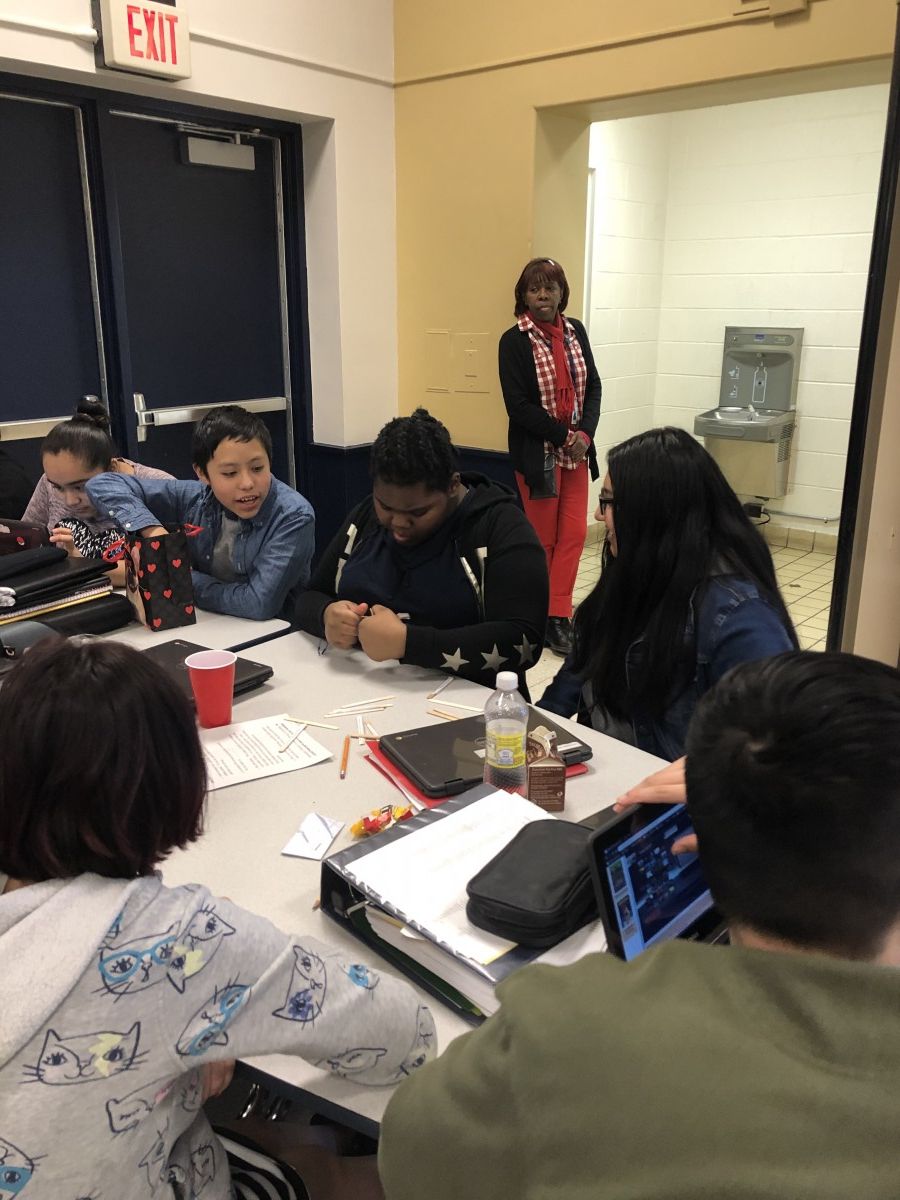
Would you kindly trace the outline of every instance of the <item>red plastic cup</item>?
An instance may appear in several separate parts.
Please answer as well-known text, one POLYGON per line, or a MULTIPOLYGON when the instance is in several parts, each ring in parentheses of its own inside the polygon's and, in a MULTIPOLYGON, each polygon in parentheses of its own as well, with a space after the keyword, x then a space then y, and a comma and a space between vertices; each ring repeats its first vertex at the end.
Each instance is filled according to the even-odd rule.
POLYGON ((207 729, 227 725, 231 722, 236 655, 229 651, 205 650, 189 655, 185 660, 195 701, 199 724, 207 729))

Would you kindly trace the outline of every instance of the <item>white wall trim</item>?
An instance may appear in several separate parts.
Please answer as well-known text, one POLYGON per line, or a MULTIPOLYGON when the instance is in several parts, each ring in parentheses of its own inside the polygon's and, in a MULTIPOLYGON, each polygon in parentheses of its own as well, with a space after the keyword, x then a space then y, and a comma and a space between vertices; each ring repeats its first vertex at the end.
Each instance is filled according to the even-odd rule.
POLYGON ((99 34, 93 26, 69 25, 37 19, 33 17, 21 17, 5 15, 0 15, 0 26, 23 30, 29 32, 63 37, 95 45, 99 40, 99 34))
POLYGON ((286 62, 309 69, 329 74, 386 87, 393 88, 394 84, 393 79, 383 76, 351 69, 335 64, 314 60, 292 53, 201 30, 191 29, 191 40, 269 59, 286 62))
MULTIPOLYGON (((217 46, 272 60, 287 62, 308 69, 393 89, 394 82, 391 78, 305 57, 277 49, 191 28, 190 35, 191 41, 217 46)), ((69 25, 27 17, 0 15, 0 26, 41 34, 66 38, 95 45, 100 41, 100 35, 94 27, 69 25)))

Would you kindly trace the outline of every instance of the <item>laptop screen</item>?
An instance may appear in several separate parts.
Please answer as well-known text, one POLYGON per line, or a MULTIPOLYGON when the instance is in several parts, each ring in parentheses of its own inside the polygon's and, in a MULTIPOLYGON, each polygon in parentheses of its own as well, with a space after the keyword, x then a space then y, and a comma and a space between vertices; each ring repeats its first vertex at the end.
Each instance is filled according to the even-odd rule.
POLYGON ((635 830, 635 821, 626 819, 616 825, 614 835, 599 848, 603 859, 595 864, 605 876, 603 889, 621 939, 622 957, 629 961, 651 946, 680 935, 713 907, 712 897, 704 879, 696 853, 672 853, 672 843, 693 830, 685 806, 679 805, 667 809, 635 830))

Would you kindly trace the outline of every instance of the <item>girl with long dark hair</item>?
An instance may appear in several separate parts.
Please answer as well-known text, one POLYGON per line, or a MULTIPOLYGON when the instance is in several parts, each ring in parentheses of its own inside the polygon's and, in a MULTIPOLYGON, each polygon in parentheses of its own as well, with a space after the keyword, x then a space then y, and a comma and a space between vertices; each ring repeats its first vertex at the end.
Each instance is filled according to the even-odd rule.
POLYGON ((578 711, 581 720, 669 760, 682 755, 688 723, 697 700, 733 665, 798 648, 796 636, 777 584, 770 551, 710 454, 684 429, 662 428, 641 433, 610 449, 597 513, 607 529, 599 581, 576 612, 574 650, 539 702, 542 707, 565 716, 578 711))

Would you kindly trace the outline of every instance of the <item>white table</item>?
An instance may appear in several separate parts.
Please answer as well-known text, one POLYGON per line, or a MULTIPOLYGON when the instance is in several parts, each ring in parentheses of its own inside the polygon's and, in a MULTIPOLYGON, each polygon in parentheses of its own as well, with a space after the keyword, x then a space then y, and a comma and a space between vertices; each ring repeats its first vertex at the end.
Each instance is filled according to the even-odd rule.
MULTIPOLYGON (((210 793, 205 837, 186 851, 176 851, 163 866, 164 881, 176 885, 195 881, 268 918, 285 932, 309 932, 352 953, 355 959, 377 961, 377 955, 316 909, 321 863, 282 856, 280 851, 308 812, 316 811, 347 823, 331 852, 350 844, 349 823, 374 807, 400 800, 399 792, 353 748, 346 781, 339 780, 339 760, 344 734, 357 731, 354 718, 324 718, 324 714, 342 703, 389 694, 396 695, 393 707, 368 717, 379 734, 436 722, 428 713, 427 694, 447 677, 438 672, 394 664, 372 664, 360 651, 317 653, 317 640, 295 632, 253 649, 252 657, 275 668, 269 684, 235 702, 235 722, 284 712, 309 719, 324 719, 340 726, 339 731, 311 728, 307 731, 333 752, 335 758, 316 766, 210 793)), ((565 819, 579 820, 611 804, 619 794, 662 765, 656 757, 554 716, 554 721, 570 726, 595 749, 587 774, 568 781, 565 819)), ((248 1061, 283 1084, 311 1094, 348 1123, 372 1132, 390 1096, 390 1089, 368 1088, 323 1073, 298 1057, 277 1055, 248 1061)), ((423 992, 437 1023, 439 1045, 443 1047, 471 1026, 423 992)), ((456 679, 434 704, 449 700, 483 708, 489 690, 476 684, 456 679)))
POLYGON ((286 633, 290 627, 289 621, 278 618, 262 621, 253 620, 196 609, 195 613, 197 620, 195 624, 166 631, 154 632, 136 621, 104 636, 140 650, 179 638, 217 650, 234 650, 260 639, 269 639, 286 633))

